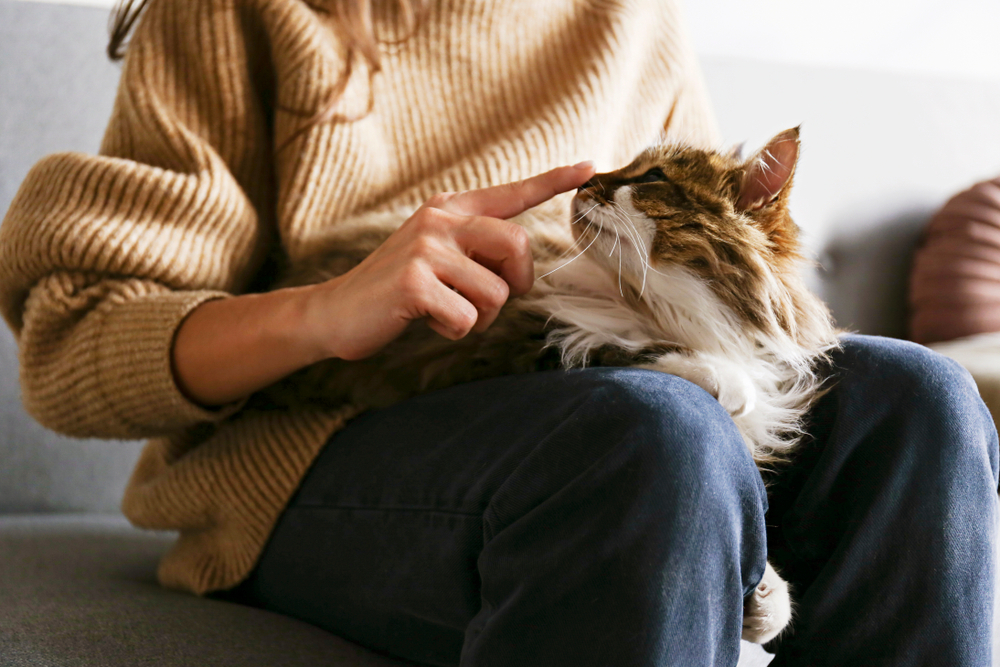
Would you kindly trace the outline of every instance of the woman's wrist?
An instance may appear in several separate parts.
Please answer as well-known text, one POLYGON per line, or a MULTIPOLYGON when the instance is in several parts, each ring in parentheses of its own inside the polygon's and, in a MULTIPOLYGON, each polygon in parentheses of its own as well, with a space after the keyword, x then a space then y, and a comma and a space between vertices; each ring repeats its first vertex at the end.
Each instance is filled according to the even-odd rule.
POLYGON ((182 323, 176 334, 172 351, 172 360, 175 380, 183 393, 193 402, 206 406, 217 406, 241 399, 304 367, 328 357, 329 346, 307 325, 309 312, 315 309, 315 285, 283 289, 261 294, 251 294, 206 302, 194 309, 182 323))

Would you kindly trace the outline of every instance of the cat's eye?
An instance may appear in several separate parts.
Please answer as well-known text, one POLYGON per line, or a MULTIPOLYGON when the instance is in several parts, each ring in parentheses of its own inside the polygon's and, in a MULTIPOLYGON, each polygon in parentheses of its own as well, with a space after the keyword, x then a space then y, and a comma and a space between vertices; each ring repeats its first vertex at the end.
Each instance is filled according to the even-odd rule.
POLYGON ((661 169, 657 168, 654 168, 649 170, 637 179, 637 182, 641 184, 660 182, 666 181, 667 177, 661 169))

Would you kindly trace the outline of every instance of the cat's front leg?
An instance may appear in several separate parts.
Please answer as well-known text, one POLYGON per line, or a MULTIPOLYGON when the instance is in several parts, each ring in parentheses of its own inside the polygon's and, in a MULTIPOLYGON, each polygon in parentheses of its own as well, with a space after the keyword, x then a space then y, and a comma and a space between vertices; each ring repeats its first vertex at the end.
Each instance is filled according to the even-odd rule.
POLYGON ((679 376, 695 384, 709 392, 734 418, 746 415, 753 411, 756 403, 756 391, 753 381, 741 365, 728 360, 697 352, 669 352, 642 367, 679 376))

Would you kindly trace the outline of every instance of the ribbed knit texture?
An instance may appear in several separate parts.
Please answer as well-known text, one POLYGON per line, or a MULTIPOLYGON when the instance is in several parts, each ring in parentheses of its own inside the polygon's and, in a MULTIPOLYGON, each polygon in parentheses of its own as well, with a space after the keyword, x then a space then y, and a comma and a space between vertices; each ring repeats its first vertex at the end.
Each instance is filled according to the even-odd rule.
MULTIPOLYGON (((139 527, 180 530, 180 539, 160 563, 161 583, 199 593, 233 586, 250 572, 278 516, 323 444, 355 410, 255 412, 238 404, 211 411, 193 404, 178 390, 171 373, 171 341, 184 316, 204 301, 246 292, 273 250, 299 260, 353 216, 376 207, 415 206, 437 192, 461 190, 518 179, 564 164, 592 158, 601 171, 622 166, 661 132, 695 144, 715 146, 716 134, 700 78, 672 0, 440 0, 406 42, 383 46, 383 72, 374 78, 374 111, 359 121, 316 125, 277 151, 327 100, 344 66, 344 54, 330 19, 299 0, 151 0, 129 49, 113 114, 99 156, 65 153, 46 157, 31 170, 0 227, 0 309, 19 340, 24 405, 41 423, 59 432, 81 437, 150 438, 122 501, 125 514, 139 527)), ((367 107, 369 76, 360 63, 337 109, 347 115, 367 107)), ((403 36, 403 22, 387 13, 379 18, 380 35, 403 36)))

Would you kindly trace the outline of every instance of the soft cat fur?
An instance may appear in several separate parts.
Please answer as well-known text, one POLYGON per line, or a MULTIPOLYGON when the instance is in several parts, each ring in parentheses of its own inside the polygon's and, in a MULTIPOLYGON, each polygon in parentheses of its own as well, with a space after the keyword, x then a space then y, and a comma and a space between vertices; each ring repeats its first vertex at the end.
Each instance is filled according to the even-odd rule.
MULTIPOLYGON (((510 300, 489 330, 452 343, 418 322, 379 354, 361 361, 328 360, 304 370, 264 392, 257 400, 267 406, 349 402, 366 407, 384 406, 421 392, 482 378, 549 368, 594 365, 630 365, 672 373, 695 383, 717 398, 732 416, 757 464, 765 469, 785 459, 800 437, 804 413, 823 391, 826 354, 839 343, 827 309, 801 282, 798 231, 786 207, 799 149, 798 128, 779 133, 751 159, 674 145, 653 145, 625 168, 593 177, 573 198, 572 241, 566 233, 532 227, 530 216, 521 222, 531 231, 538 278, 528 295, 510 300)), ((330 249, 303 263, 282 284, 316 283, 352 269, 408 216, 392 212, 369 216, 330 242, 330 249)), ((745 603, 743 639, 763 643, 777 635, 792 617, 788 587, 768 563, 761 585, 745 603)))

